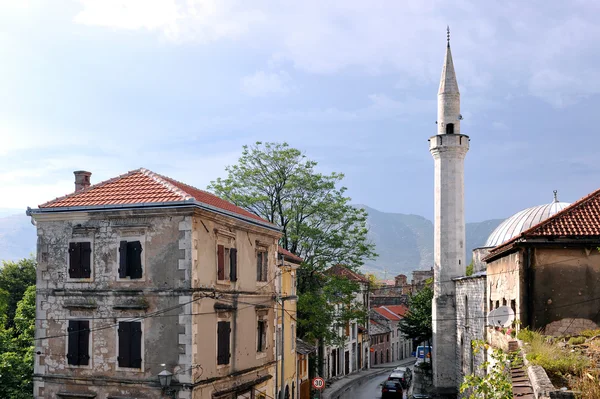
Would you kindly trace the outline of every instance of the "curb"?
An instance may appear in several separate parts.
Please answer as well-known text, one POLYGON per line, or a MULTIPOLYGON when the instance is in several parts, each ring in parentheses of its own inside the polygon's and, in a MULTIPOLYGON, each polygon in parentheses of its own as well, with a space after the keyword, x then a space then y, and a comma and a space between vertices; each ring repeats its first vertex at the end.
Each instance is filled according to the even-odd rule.
POLYGON ((343 393, 354 387, 363 383, 367 379, 388 372, 392 368, 383 369, 383 368, 375 372, 371 373, 352 380, 334 391, 327 392, 323 392, 322 399, 337 399, 341 397, 343 393))

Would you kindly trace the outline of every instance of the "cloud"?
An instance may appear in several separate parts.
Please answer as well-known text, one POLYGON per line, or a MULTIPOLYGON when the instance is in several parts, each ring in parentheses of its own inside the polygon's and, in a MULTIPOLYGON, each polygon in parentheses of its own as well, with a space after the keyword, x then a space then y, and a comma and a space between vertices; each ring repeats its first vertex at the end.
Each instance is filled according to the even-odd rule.
POLYGON ((142 29, 160 32, 168 39, 177 42, 195 41, 206 42, 227 38, 235 38, 245 33, 250 27, 263 21, 264 17, 263 13, 254 9, 245 9, 241 7, 242 0, 189 0, 185 1, 169 0, 79 0, 83 8, 75 17, 74 21, 80 24, 126 30, 138 30, 142 29))
POLYGON ((264 96, 271 94, 282 94, 286 93, 290 90, 288 86, 290 80, 289 75, 284 71, 270 72, 259 71, 251 75, 242 78, 242 91, 251 96, 257 97, 264 96))
MULTIPOLYGON (((600 25, 596 24, 599 7, 592 2, 578 0, 573 7, 570 3, 535 0, 528 3, 513 1, 499 3, 464 0, 450 3, 437 0, 409 1, 376 0, 369 2, 358 0, 308 0, 300 2, 221 0, 80 0, 83 8, 75 18, 75 22, 115 29, 144 30, 162 33, 168 40, 206 42, 222 39, 237 40, 265 55, 265 62, 280 71, 283 64, 311 74, 334 74, 350 68, 358 68, 372 75, 394 71, 399 88, 437 83, 441 66, 446 24, 450 24, 454 54, 461 89, 481 92, 497 87, 522 88, 556 107, 568 106, 591 94, 600 94, 600 87, 589 87, 576 81, 571 71, 596 69, 600 54, 597 43, 600 38, 600 25), (542 84, 543 74, 563 77, 556 81, 550 96, 542 84)), ((267 89, 266 93, 282 92, 281 76, 258 71, 254 77, 248 77, 249 95, 261 95, 260 84, 267 89)))

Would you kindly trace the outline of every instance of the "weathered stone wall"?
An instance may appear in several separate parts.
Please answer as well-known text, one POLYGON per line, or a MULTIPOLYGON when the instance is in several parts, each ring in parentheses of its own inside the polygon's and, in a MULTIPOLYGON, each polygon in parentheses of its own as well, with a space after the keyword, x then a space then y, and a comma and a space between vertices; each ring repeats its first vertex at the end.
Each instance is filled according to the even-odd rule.
POLYGON ((488 312, 501 306, 508 306, 514 309, 515 315, 515 319, 520 320, 525 324, 527 319, 526 288, 526 282, 525 273, 523 267, 523 255, 521 251, 512 253, 488 263, 487 268, 487 295, 488 299, 487 308, 488 312))
POLYGON ((485 351, 481 351, 474 353, 472 342, 478 340, 484 340, 486 335, 485 323, 487 311, 486 308, 487 299, 486 292, 486 275, 474 277, 465 277, 455 280, 456 288, 457 332, 457 358, 459 362, 457 369, 458 373, 457 379, 459 384, 463 381, 464 376, 478 372, 480 366, 485 360, 485 351))
POLYGON ((131 212, 79 213, 37 216, 38 248, 36 331, 36 351, 35 370, 36 378, 34 394, 36 398, 55 397, 58 392, 90 392, 102 397, 110 396, 150 398, 160 397, 160 390, 153 386, 164 362, 175 372, 178 379, 185 379, 185 370, 190 370, 192 363, 178 355, 189 353, 189 347, 181 346, 179 316, 185 309, 180 307, 180 290, 190 289, 190 264, 180 267, 185 255, 180 248, 180 242, 187 232, 180 230, 180 223, 191 218, 190 212, 179 212, 168 215, 157 213, 131 212), (117 322, 138 317, 142 325, 142 369, 120 369, 117 365, 117 322), (88 366, 72 366, 67 364, 67 327, 69 319, 90 319, 90 358, 88 366), (122 279, 118 277, 118 249, 120 240, 135 240, 142 242, 142 279, 122 279), (68 248, 71 241, 91 241, 91 277, 87 279, 70 279, 68 271, 68 248), (162 309, 174 309, 155 316, 150 315, 162 309))
POLYGON ((476 273, 481 271, 485 271, 487 268, 487 264, 482 259, 486 257, 490 253, 491 248, 481 247, 483 248, 475 248, 472 253, 473 253, 472 259, 473 265, 473 272, 476 273))

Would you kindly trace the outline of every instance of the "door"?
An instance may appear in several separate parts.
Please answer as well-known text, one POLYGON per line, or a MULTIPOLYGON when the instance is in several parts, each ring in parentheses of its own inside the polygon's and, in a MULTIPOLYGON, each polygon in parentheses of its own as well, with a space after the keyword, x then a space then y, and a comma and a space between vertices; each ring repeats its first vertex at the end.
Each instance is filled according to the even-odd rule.
POLYGON ((351 374, 350 373, 350 353, 347 351, 345 351, 345 375, 351 374))

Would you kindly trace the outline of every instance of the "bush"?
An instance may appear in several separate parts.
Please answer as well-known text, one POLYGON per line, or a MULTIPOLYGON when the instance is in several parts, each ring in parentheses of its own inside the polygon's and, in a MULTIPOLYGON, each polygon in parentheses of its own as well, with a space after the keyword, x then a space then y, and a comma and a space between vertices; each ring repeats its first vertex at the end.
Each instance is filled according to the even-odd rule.
POLYGON ((527 351, 527 359, 534 364, 542 367, 550 374, 555 374, 561 376, 565 376, 569 374, 576 375, 580 375, 589 365, 589 359, 581 353, 577 351, 566 350, 548 342, 544 336, 538 333, 532 333, 526 337, 531 337, 530 346, 527 351))
POLYGON ((518 339, 528 343, 531 343, 534 339, 537 333, 534 332, 527 329, 521 329, 517 335, 518 339))

